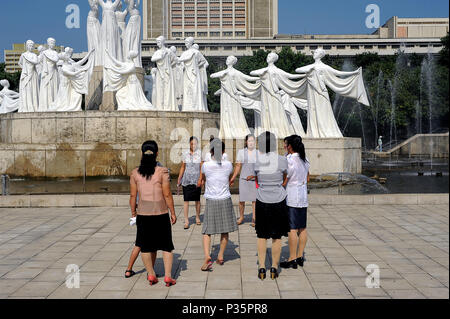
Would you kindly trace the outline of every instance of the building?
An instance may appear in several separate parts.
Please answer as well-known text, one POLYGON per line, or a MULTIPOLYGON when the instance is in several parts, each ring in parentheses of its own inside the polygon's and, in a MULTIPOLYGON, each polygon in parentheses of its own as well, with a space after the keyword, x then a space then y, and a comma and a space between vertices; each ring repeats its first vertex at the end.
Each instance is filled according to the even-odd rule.
POLYGON ((395 16, 390 19, 373 34, 384 38, 405 38, 403 39, 412 38, 440 38, 445 36, 449 31, 449 18, 400 18, 395 16))
MULTIPOLYGON (((256 11, 267 9, 269 5, 277 5, 277 1, 256 1, 246 0, 246 13, 248 24, 247 36, 239 37, 235 33, 227 37, 210 38, 198 36, 199 29, 193 29, 185 24, 184 11, 182 10, 181 19, 183 28, 179 28, 178 34, 183 36, 175 37, 168 36, 168 45, 176 47, 179 55, 184 49, 184 36, 193 36, 205 56, 221 58, 231 55, 240 56, 252 55, 255 50, 261 50, 279 51, 284 47, 290 47, 296 52, 301 52, 307 55, 311 55, 313 50, 320 48, 325 49, 329 55, 334 56, 350 57, 367 52, 383 55, 395 55, 400 49, 407 53, 425 54, 430 53, 437 54, 442 48, 441 38, 449 32, 449 18, 404 18, 394 17, 389 20, 373 34, 325 35, 289 35, 277 34, 277 20, 274 16, 272 22, 262 19, 261 14, 257 19, 252 18, 252 5, 258 5, 256 11), (260 19, 267 28, 260 27, 252 21, 260 19), (269 28, 273 24, 273 29, 269 28)), ((156 49, 155 40, 149 36, 160 36, 158 32, 147 33, 142 44, 143 64, 147 68, 152 65, 150 61, 152 55, 156 49)), ((238 1, 212 0, 208 1, 194 0, 172 0, 172 2, 180 3, 179 7, 183 8, 189 3, 195 4, 201 2, 207 3, 210 9, 211 3, 232 3, 237 5, 238 1)), ((155 0, 148 0, 144 3, 148 14, 152 12, 147 5, 158 2, 155 0)), ((277 8, 272 7, 269 11, 273 14, 278 12, 277 8)), ((168 27, 166 35, 172 29, 168 27)), ((208 29, 210 36, 213 29, 208 29)), ((147 22, 150 31, 151 28, 147 22)))
POLYGON ((152 41, 162 34, 169 40, 183 39, 190 36, 200 39, 244 39, 273 38, 278 32, 278 0, 144 0, 143 5, 143 39, 152 41))
MULTIPOLYGON (((27 44, 24 43, 20 44, 13 44, 13 46, 12 50, 4 50, 5 66, 5 72, 9 73, 13 73, 21 71, 21 69, 19 65, 19 60, 22 53, 26 52, 26 45, 27 44)), ((35 44, 34 47, 34 53, 38 54, 38 48, 42 44, 35 44)), ((65 48, 61 46, 54 49, 58 52, 61 52, 65 48)), ((46 47, 46 45, 42 45, 42 46, 46 47)))

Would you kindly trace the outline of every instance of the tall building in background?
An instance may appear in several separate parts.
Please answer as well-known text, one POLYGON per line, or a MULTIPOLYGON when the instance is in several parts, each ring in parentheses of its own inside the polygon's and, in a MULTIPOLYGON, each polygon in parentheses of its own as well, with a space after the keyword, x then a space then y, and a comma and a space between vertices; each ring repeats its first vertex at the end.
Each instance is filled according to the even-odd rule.
POLYGON ((182 39, 190 36, 201 39, 271 39, 278 33, 278 0, 144 0, 143 5, 144 17, 144 40, 154 39, 161 35, 170 40, 182 39))

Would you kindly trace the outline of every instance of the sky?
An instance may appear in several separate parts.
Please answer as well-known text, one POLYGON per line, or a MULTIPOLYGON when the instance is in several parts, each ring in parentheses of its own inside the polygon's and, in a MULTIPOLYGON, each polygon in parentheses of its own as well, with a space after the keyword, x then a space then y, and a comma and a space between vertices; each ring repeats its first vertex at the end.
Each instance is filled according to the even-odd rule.
MULTIPOLYGON (((368 4, 377 4, 380 9, 380 21, 381 25, 391 17, 395 15, 401 17, 449 17, 449 0, 349 0, 318 0, 314 1, 298 0, 279 0, 279 33, 286 34, 371 34, 375 29, 368 29, 365 23, 366 17, 370 14, 365 12, 368 4)), ((88 0, 0 0, 0 19, 2 27, 0 31, 0 61, 4 61, 3 50, 12 48, 12 43, 23 43, 30 38, 37 43, 45 43, 48 37, 55 37, 58 45, 71 46, 77 52, 87 51, 86 28, 86 19, 89 9, 88 0), (71 4, 77 4, 80 9, 81 24, 79 29, 68 29, 65 22, 68 15, 66 7, 71 4)))

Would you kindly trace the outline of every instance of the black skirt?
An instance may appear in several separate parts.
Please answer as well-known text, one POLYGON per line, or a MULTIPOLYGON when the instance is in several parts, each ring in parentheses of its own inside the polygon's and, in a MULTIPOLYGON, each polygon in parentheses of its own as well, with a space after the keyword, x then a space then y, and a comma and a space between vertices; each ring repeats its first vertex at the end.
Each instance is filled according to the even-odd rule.
POLYGON ((172 238, 172 230, 170 216, 168 213, 163 215, 149 216, 137 215, 136 225, 137 227, 136 246, 141 248, 141 252, 144 253, 156 252, 160 250, 167 252, 172 252, 174 249, 172 238))
POLYGON ((307 227, 307 207, 301 208, 288 207, 289 221, 290 225, 290 229, 293 230, 306 229, 307 227))
POLYGON ((196 201, 194 202, 200 201, 201 192, 201 188, 200 188, 195 185, 190 185, 186 186, 183 186, 183 193, 184 201, 187 202, 196 201))
POLYGON ((288 213, 286 204, 286 200, 279 203, 264 203, 258 200, 256 201, 255 220, 255 227, 258 238, 265 239, 281 239, 282 236, 287 237, 290 230, 289 223, 288 213))

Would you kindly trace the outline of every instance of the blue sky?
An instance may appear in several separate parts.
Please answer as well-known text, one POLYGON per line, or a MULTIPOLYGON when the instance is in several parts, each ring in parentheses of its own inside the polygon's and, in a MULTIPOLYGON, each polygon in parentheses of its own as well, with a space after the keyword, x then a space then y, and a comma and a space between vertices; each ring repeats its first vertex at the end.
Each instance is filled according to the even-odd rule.
MULTIPOLYGON (((294 34, 370 34, 374 29, 366 29, 365 20, 367 16, 365 9, 368 4, 377 4, 381 11, 381 24, 394 15, 402 17, 448 17, 449 7, 449 0, 344 0, 340 1, 331 0, 308 1, 304 0, 279 0, 279 33, 294 34)), ((70 46, 74 48, 76 52, 86 51, 86 17, 89 10, 88 0, 2 0, 0 6, 0 19, 2 28, 0 32, 0 61, 4 61, 3 50, 11 48, 12 43, 22 43, 31 38, 37 43, 44 43, 48 36, 55 37, 59 45, 70 46), (81 22, 80 29, 67 29, 65 25, 67 14, 65 10, 68 4, 78 4, 80 8, 81 22)))

